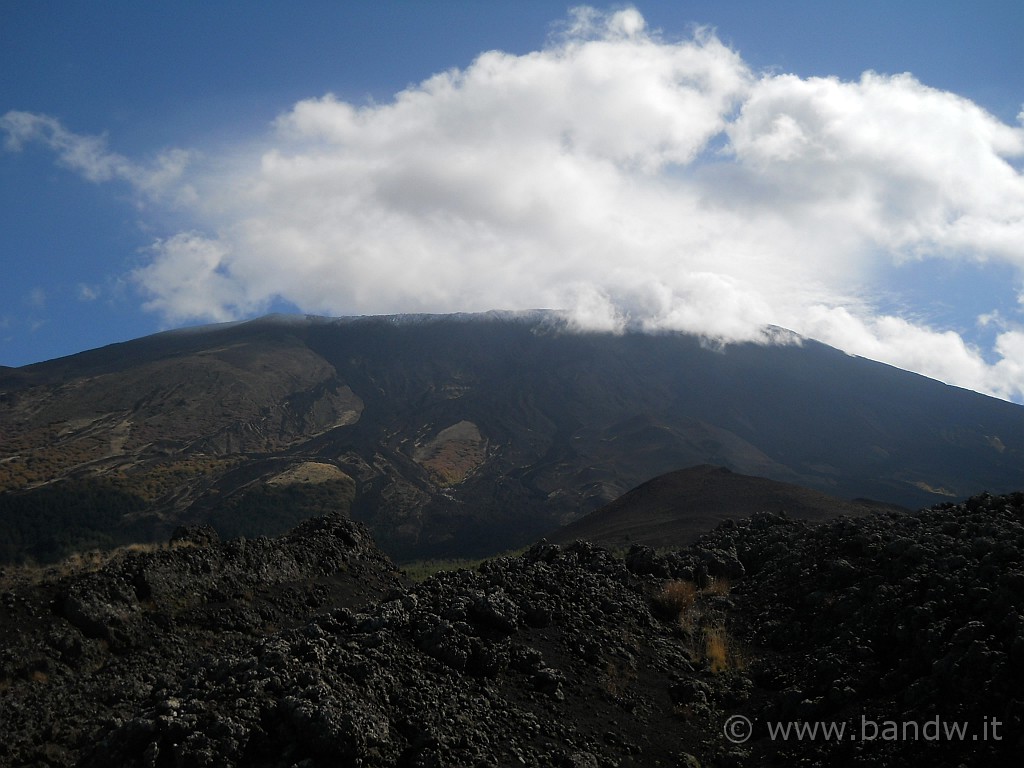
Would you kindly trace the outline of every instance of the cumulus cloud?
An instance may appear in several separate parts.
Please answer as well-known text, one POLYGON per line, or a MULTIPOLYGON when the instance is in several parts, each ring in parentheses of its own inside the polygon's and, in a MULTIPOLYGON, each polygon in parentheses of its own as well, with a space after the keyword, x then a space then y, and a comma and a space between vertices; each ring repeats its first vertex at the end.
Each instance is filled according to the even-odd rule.
POLYGON ((172 321, 178 322, 198 318, 222 321, 234 319, 253 308, 245 303, 236 280, 229 279, 224 270, 229 251, 225 245, 190 232, 178 234, 165 240, 158 241, 149 249, 151 258, 147 266, 136 271, 133 279, 153 298, 144 305, 147 309, 159 312, 172 321))
MULTIPOLYGON (((847 350, 1002 397, 1024 398, 1024 333, 1015 326, 1021 307, 1010 310, 991 350, 974 349, 955 329, 939 328, 876 307, 882 276, 909 262, 927 259, 957 261, 979 270, 994 262, 1024 270, 1024 179, 1017 168, 1024 153, 1024 127, 1006 125, 967 99, 923 85, 912 76, 866 73, 857 81, 755 72, 707 29, 678 40, 651 31, 635 8, 609 14, 579 8, 542 50, 524 55, 487 51, 466 67, 433 75, 382 104, 356 105, 329 95, 301 101, 282 114, 269 134, 206 171, 169 164, 158 185, 189 186, 196 228, 158 241, 133 277, 153 309, 173 322, 189 319, 224 320, 257 312, 282 299, 308 312, 343 314, 565 307, 580 328, 682 329, 722 342, 774 339, 765 326, 780 325, 847 350)), ((34 138, 52 146, 64 164, 95 180, 123 178, 144 190, 147 171, 109 151, 102 140, 74 136, 49 118, 10 112, 3 122, 11 146, 34 138)))
POLYGON ((1007 158, 1024 155, 1024 131, 1004 125, 968 100, 923 86, 909 75, 885 77, 869 72, 853 84, 830 78, 801 79, 791 75, 763 78, 746 98, 738 118, 728 128, 731 149, 751 188, 770 189, 773 195, 759 199, 776 211, 781 201, 799 207, 805 213, 860 230, 868 242, 904 259, 940 256, 1007 259, 1024 266, 1024 181, 1007 158))

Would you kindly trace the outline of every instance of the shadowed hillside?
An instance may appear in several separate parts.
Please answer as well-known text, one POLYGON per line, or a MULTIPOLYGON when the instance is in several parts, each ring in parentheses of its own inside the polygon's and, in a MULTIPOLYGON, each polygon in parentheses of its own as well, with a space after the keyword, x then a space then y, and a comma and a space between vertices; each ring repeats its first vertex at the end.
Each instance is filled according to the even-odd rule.
POLYGON ((1024 488, 1024 408, 943 384, 779 332, 777 345, 738 344, 719 349, 686 334, 572 333, 557 313, 380 317, 340 319, 280 317, 166 333, 0 373, 0 541, 8 542, 5 558, 51 559, 78 547, 164 539, 178 523, 211 523, 228 536, 279 533, 306 516, 339 510, 367 523, 384 550, 396 558, 477 556, 518 547, 607 504, 653 477, 688 466, 713 463, 740 473, 813 488, 839 498, 871 498, 915 508, 976 493, 1024 488), (116 514, 83 515, 81 505, 61 502, 65 490, 84 497, 117 499, 116 514))
POLYGON ((688 545, 699 536, 727 519, 739 520, 760 512, 783 513, 793 518, 816 521, 847 515, 856 516, 886 511, 908 510, 895 506, 867 500, 848 501, 795 485, 739 474, 722 467, 702 465, 660 476, 637 487, 609 504, 550 534, 547 538, 554 543, 570 543, 578 539, 613 548, 638 544, 656 547, 688 545))

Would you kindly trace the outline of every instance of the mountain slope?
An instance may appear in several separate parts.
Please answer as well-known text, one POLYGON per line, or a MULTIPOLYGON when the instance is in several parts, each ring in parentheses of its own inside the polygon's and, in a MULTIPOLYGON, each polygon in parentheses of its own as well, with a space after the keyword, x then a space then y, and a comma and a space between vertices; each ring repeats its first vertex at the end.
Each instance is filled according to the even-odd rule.
POLYGON ((554 532, 547 537, 550 542, 566 544, 580 539, 608 547, 623 547, 636 544, 656 547, 688 545, 726 519, 740 520, 760 512, 784 513, 793 518, 808 520, 823 520, 843 515, 855 516, 902 509, 894 506, 865 500, 848 501, 795 485, 739 474, 722 467, 701 465, 657 477, 630 491, 609 504, 554 532))
POLYGON ((556 313, 539 313, 327 319, 281 317, 167 333, 0 373, 0 541, 8 548, 0 557, 54 557, 78 545, 164 538, 179 522, 211 522, 232 535, 283 531, 303 517, 337 509, 367 523, 384 549, 396 558, 483 554, 517 546, 596 509, 654 476, 706 462, 744 473, 814 488, 838 497, 868 497, 916 507, 985 490, 1001 492, 1024 486, 1024 408, 855 357, 812 341, 769 346, 744 344, 715 349, 688 335, 571 333, 556 313), (306 464, 322 467, 308 476, 333 479, 329 482, 292 482, 294 469, 306 464), (120 522, 89 525, 105 509, 120 522))

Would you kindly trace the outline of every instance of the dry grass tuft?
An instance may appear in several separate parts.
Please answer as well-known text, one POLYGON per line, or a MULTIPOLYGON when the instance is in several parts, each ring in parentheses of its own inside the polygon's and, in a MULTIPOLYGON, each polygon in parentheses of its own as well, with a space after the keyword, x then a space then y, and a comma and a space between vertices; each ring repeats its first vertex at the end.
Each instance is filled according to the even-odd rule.
POLYGON ((169 549, 170 545, 161 543, 133 543, 106 550, 91 550, 73 553, 57 563, 42 565, 33 563, 13 564, 0 567, 0 590, 9 590, 21 586, 55 582, 62 579, 99 571, 115 560, 134 553, 150 553, 169 549))
POLYGON ((696 585, 689 581, 676 580, 665 582, 660 593, 653 598, 655 611, 669 619, 680 619, 694 606, 698 593, 696 585))
POLYGON ((708 584, 701 590, 703 594, 707 594, 721 596, 726 596, 730 594, 732 585, 730 580, 723 578, 710 578, 708 584))
POLYGON ((704 598, 729 595, 732 584, 724 578, 711 581, 701 590, 692 581, 674 580, 665 582, 660 592, 652 598, 652 608, 659 616, 676 623, 693 658, 705 661, 713 673, 745 668, 745 661, 736 648, 736 644, 726 629, 721 611, 715 607, 713 602, 704 602, 704 598))
POLYGON ((705 657, 709 664, 713 672, 718 672, 727 668, 728 664, 728 644, 722 628, 710 628, 705 630, 704 635, 704 641, 705 645, 704 649, 705 657))

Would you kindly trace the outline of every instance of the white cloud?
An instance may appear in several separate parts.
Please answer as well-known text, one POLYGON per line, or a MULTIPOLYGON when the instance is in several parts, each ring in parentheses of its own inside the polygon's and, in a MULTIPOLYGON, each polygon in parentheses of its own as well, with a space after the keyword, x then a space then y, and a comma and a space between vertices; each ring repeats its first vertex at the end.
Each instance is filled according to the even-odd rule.
POLYGON ((14 149, 32 138, 49 144, 65 164, 93 180, 125 179, 141 190, 176 186, 176 201, 191 200, 197 230, 160 240, 133 277, 153 308, 171 320, 231 318, 261 310, 280 298, 308 312, 340 314, 565 307, 581 327, 613 329, 628 323, 651 329, 679 328, 723 341, 764 340, 766 324, 780 325, 860 354, 1003 397, 1024 398, 1020 331, 1013 325, 1022 308, 990 308, 1003 322, 993 348, 982 353, 953 331, 874 309, 882 274, 907 261, 934 258, 961 261, 978 270, 995 261, 1024 270, 1024 180, 1012 161, 1024 157, 1024 127, 1006 125, 965 98, 925 86, 909 75, 864 74, 857 82, 752 72, 739 55, 705 30, 678 41, 650 32, 635 8, 609 14, 578 8, 543 50, 520 56, 487 51, 465 68, 434 75, 384 104, 357 106, 328 95, 299 102, 278 119, 271 134, 206 172, 167 160, 145 170, 108 150, 103 140, 70 134, 51 118, 9 112, 2 124, 14 149))
POLYGON ((142 289, 154 297, 144 307, 161 313, 169 320, 174 322, 198 318, 216 321, 225 321, 259 308, 257 304, 247 302, 237 284, 225 276, 224 271, 228 258, 228 250, 221 244, 193 233, 181 233, 169 239, 156 242, 150 249, 152 255, 149 263, 135 272, 133 278, 142 289))
POLYGON ((832 78, 803 79, 790 75, 762 79, 744 102, 740 116, 729 126, 730 146, 740 167, 752 186, 761 185, 774 193, 763 200, 774 210, 782 199, 798 207, 804 213, 862 232, 870 242, 903 259, 942 255, 958 258, 966 251, 975 258, 1004 258, 1024 267, 1024 181, 1006 158, 1024 155, 1024 131, 1004 125, 968 100, 923 86, 907 74, 888 78, 867 72, 858 83, 844 83, 832 78))
POLYGON ((167 150, 159 155, 150 166, 138 165, 125 157, 108 149, 105 137, 79 135, 68 130, 56 119, 50 116, 17 111, 10 111, 0 117, 0 128, 6 135, 4 146, 9 151, 21 151, 27 143, 38 142, 55 152, 61 165, 80 174, 89 181, 97 183, 118 180, 126 182, 148 197, 157 197, 168 187, 177 183, 189 162, 192 153, 178 149, 167 150))
POLYGON ((906 369, 920 372, 937 379, 954 382, 961 386, 977 390, 995 390, 1009 394, 1011 382, 1004 380, 1006 376, 995 376, 978 350, 970 347, 959 334, 951 330, 940 331, 890 315, 858 316, 841 307, 811 307, 807 314, 807 331, 814 337, 853 354, 877 360, 887 361, 906 369))
POLYGON ((77 294, 80 301, 89 302, 96 300, 100 294, 100 290, 94 286, 89 285, 84 283, 80 283, 77 288, 77 294))

